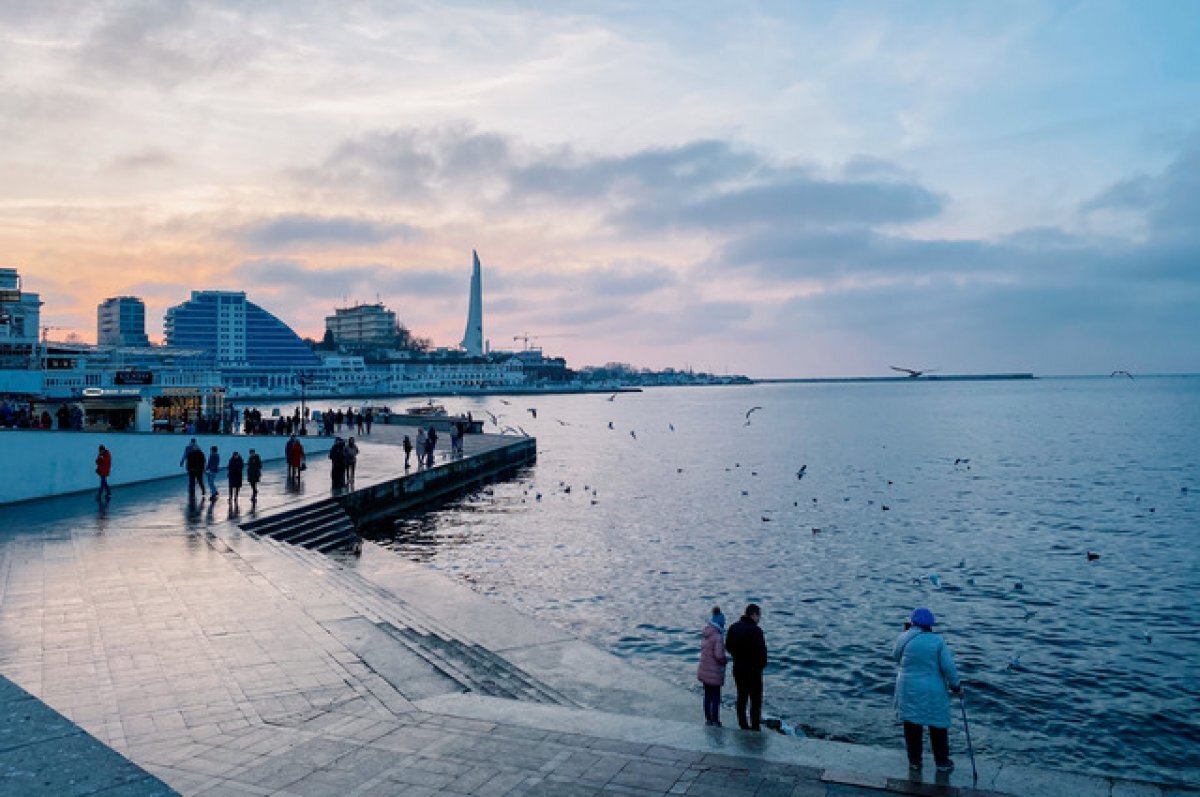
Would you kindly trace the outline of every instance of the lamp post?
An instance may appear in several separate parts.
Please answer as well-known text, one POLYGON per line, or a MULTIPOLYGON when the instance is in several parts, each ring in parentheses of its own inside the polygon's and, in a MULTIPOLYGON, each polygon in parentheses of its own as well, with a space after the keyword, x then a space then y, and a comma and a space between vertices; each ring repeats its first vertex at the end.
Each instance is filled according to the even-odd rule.
POLYGON ((306 388, 311 378, 305 373, 301 373, 297 375, 297 380, 300 385, 302 405, 301 410, 301 425, 300 432, 301 436, 307 436, 307 426, 308 414, 306 404, 306 388))

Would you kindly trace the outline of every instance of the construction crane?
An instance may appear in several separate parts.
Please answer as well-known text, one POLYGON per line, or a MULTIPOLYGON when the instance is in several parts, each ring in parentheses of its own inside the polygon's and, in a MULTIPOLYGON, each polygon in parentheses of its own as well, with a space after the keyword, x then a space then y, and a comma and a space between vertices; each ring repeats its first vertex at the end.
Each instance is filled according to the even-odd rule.
POLYGON ((530 341, 546 338, 557 338, 576 337, 576 335, 571 333, 552 334, 542 335, 533 335, 526 333, 519 335, 514 335, 512 341, 523 341, 523 350, 528 351, 530 348, 530 341))

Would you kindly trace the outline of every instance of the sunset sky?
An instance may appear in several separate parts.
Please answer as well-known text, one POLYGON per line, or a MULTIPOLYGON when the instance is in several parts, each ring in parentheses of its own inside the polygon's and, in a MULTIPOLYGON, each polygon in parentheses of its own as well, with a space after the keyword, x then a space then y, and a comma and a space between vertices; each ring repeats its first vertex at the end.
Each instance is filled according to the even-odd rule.
POLYGON ((485 334, 497 348, 526 333, 574 366, 615 361, 770 376, 871 375, 899 365, 955 372, 1014 371, 1049 373, 1200 371, 1200 15, 1195 2, 662 3, 74 2, 0 0, 0 265, 20 268, 26 289, 43 295, 43 323, 95 339, 95 305, 109 295, 143 296, 152 338, 161 335, 163 310, 201 288, 240 290, 307 336, 321 336, 324 316, 342 304, 383 300, 416 333, 453 346, 463 335, 472 248, 484 262, 485 334))

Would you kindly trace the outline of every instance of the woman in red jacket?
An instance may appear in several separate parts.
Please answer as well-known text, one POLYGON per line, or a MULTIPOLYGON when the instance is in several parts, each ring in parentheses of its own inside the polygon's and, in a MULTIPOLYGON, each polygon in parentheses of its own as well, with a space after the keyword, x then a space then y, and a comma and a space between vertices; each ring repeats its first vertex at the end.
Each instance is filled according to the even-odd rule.
POLYGON ((106 499, 111 499, 111 490, 108 484, 108 478, 111 473, 112 461, 111 453, 104 446, 100 444, 98 454, 95 461, 95 471, 100 480, 97 496, 97 500, 106 499))

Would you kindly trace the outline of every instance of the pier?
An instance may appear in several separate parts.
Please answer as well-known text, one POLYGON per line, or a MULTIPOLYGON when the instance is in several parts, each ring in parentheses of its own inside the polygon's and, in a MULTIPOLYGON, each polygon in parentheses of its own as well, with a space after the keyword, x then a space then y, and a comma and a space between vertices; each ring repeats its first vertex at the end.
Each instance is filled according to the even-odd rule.
POLYGON ((525 438, 469 437, 462 461, 439 454, 435 469, 405 473, 394 439, 363 443, 355 489, 331 496, 326 458, 313 457, 299 485, 285 482, 282 464, 268 464, 259 500, 188 502, 185 479, 167 479, 116 489, 112 502, 99 505, 91 495, 70 495, 6 507, 0 522, 0 689, 8 720, 0 733, 0 794, 354 795, 730 795, 734 797, 901 794, 940 795, 1154 795, 1198 792, 1086 775, 1039 771, 981 757, 979 783, 974 788, 965 754, 951 777, 909 780, 899 733, 894 748, 884 749, 702 725, 699 695, 688 690, 693 664, 674 684, 367 541, 358 555, 342 547, 325 554, 250 531, 255 523, 334 500, 352 519, 381 519, 425 490, 428 500, 498 474, 532 453, 525 438))

